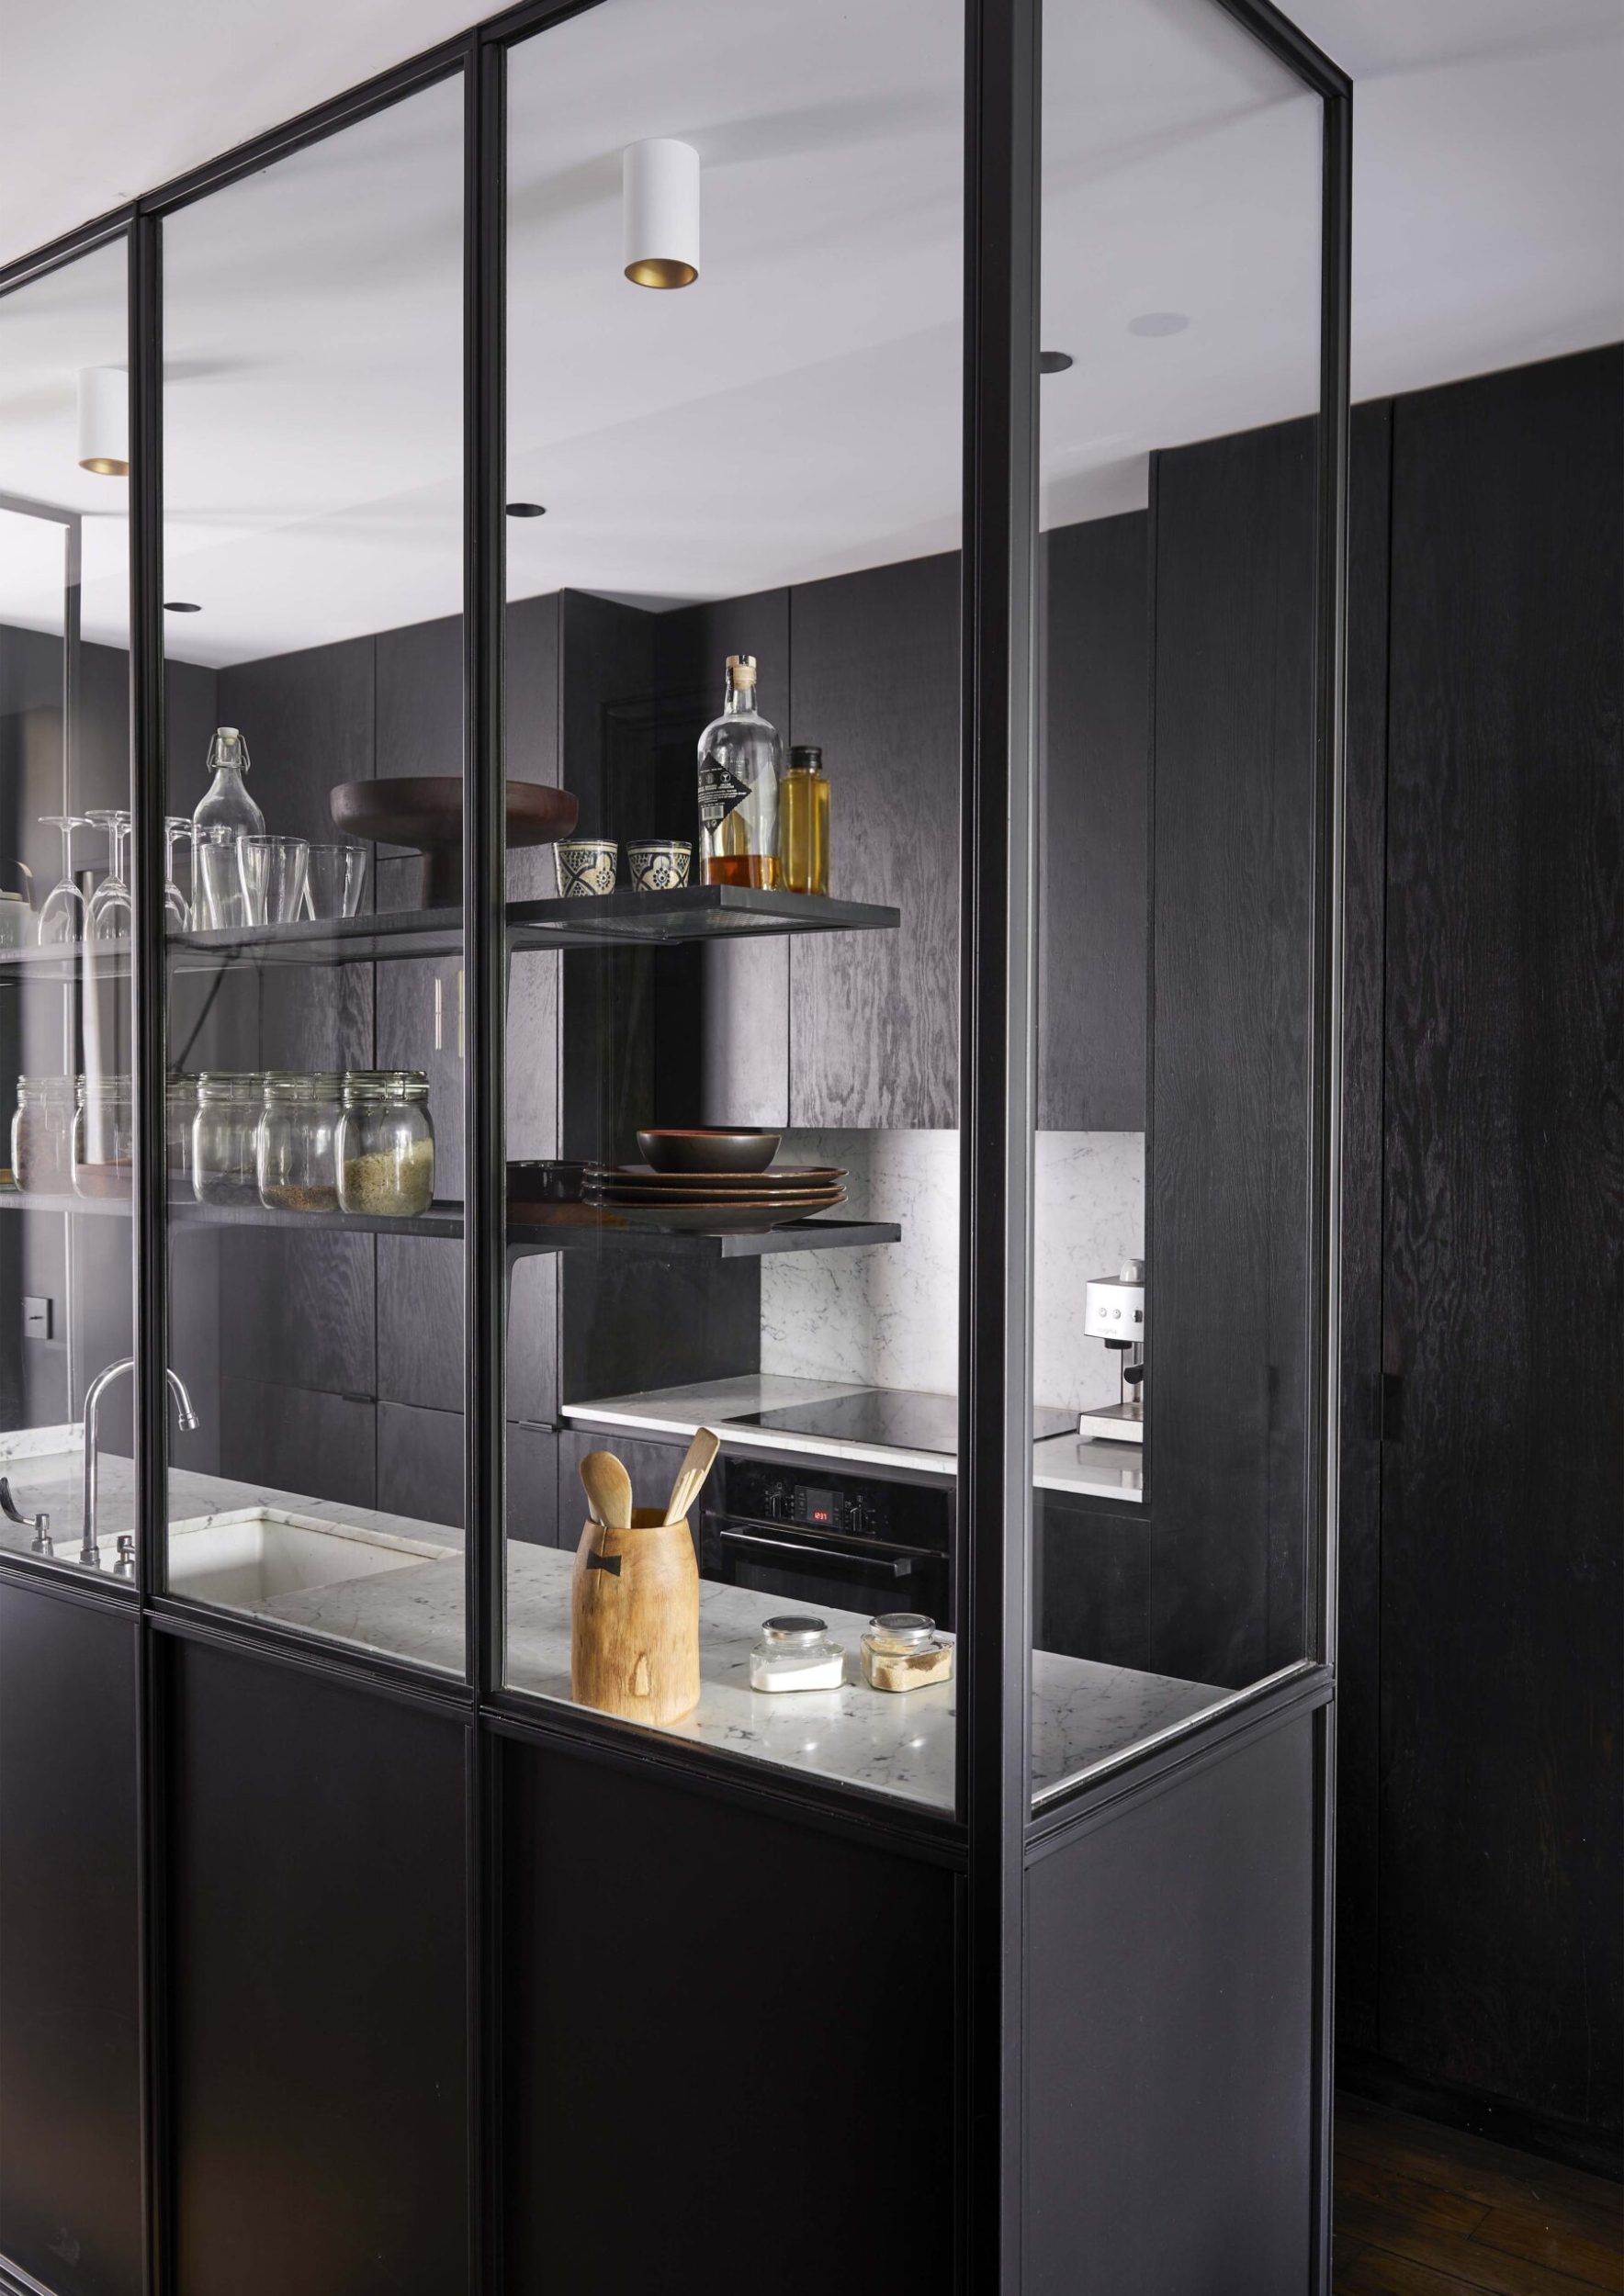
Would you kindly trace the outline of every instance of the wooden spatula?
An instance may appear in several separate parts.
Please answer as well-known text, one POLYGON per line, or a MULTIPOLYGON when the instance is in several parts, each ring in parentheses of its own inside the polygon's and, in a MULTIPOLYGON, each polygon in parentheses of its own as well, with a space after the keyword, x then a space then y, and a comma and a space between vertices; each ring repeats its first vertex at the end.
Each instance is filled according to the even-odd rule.
POLYGON ((596 1449, 581 1458, 580 1472, 593 1519, 607 1527, 626 1530, 631 1526, 633 1503, 632 1485, 626 1469, 615 1454, 596 1449))
POLYGON ((711 1430, 701 1426, 693 1437, 674 1482, 664 1518, 665 1524, 671 1525, 685 1518, 710 1471, 719 1450, 719 1439, 711 1430))

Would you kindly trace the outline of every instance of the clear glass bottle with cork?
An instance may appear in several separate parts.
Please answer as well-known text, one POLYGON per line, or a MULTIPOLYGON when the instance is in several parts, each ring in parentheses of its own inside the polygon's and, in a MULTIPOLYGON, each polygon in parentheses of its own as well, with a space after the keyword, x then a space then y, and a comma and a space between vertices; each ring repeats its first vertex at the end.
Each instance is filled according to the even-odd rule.
POLYGON ((779 795, 781 745, 777 731, 755 708, 757 667, 754 656, 729 655, 723 713, 706 727, 698 744, 698 801, 703 883, 773 889, 779 884, 779 795))
POLYGON ((789 765, 782 781, 779 808, 780 884, 787 891, 828 896, 829 892, 830 784, 823 770, 821 747, 798 744, 791 748, 789 765))

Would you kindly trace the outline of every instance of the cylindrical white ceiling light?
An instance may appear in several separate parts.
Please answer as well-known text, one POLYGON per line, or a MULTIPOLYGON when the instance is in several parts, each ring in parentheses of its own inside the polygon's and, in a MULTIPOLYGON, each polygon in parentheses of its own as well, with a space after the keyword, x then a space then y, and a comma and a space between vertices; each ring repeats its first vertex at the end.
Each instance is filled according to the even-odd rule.
POLYGON ((625 276, 636 285, 660 288, 682 287, 697 280, 700 257, 700 160, 694 147, 671 139, 651 139, 627 146, 624 153, 625 276))
POLYGON ((129 474, 128 377, 124 368, 94 366, 78 371, 78 467, 96 475, 125 477, 129 474))

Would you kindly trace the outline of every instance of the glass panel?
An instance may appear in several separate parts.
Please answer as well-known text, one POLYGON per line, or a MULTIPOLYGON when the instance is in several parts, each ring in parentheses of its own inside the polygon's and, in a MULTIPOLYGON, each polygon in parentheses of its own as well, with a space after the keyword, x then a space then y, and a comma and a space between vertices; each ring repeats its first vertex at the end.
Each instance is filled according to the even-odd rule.
POLYGON ((1321 114, 1320 104, 1211 0, 1047 0, 1043 38, 1040 433, 1037 1113, 1034 1213, 1033 1791, 1038 1797, 1305 1655, 1308 1024, 1314 924, 1312 895, 1321 114))
POLYGON ((130 1162, 131 1047, 127 908, 108 879, 108 823, 130 814, 126 243, 119 239, 0 298, 0 1100, 10 1121, 0 1203, 0 1545, 68 1570, 93 1570, 107 1581, 132 1584, 136 1503, 130 1379, 133 1278, 130 1162), (90 1397, 100 1462, 96 1514, 87 1520, 83 1425, 90 1397))
POLYGON ((168 1591, 457 1673, 463 1671, 462 833, 462 84, 451 78, 176 213, 164 231, 165 625, 168 653, 168 807, 176 828, 167 1014, 171 1155, 168 1255, 173 1356, 200 1424, 197 1450, 171 1471, 168 1591))
POLYGON ((608 0, 513 51, 510 81, 509 774, 568 792, 572 843, 511 854, 507 1683, 808 1776, 952 1808, 954 1688, 936 1633, 954 1626, 960 474, 962 449, 963 29, 953 9, 874 0, 855 47, 797 0, 608 0), (581 1467, 599 1448, 621 1459, 647 1523, 624 1539, 587 1525, 581 1467), (888 1653, 907 1694, 863 1682, 860 1643, 871 1617, 901 1611, 929 1619, 926 1651, 888 1653), (722 1453, 672 1534, 659 1525, 690 1436, 716 1429, 722 1453), (824 1634, 763 1645, 765 1619, 821 1619, 824 1634))

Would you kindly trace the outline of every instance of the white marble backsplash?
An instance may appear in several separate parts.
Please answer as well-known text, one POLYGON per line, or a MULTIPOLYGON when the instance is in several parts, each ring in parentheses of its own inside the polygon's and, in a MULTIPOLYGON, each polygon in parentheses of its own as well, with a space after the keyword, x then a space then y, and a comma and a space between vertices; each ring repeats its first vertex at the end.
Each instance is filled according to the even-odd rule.
MULTIPOLYGON (((779 1161, 845 1166, 851 1214, 901 1221, 902 1244, 853 1252, 767 1255, 762 1259, 761 1372, 953 1393, 957 1382, 959 1141, 956 1131, 795 1131, 785 1135, 779 1161)), ((1084 1284, 1144 1250, 1144 1135, 1039 1132, 1036 1142, 1035 1189, 1034 1390, 1037 1401, 1069 1408, 1115 1397, 1116 1369, 1102 1345, 1083 1334, 1084 1284)))

